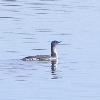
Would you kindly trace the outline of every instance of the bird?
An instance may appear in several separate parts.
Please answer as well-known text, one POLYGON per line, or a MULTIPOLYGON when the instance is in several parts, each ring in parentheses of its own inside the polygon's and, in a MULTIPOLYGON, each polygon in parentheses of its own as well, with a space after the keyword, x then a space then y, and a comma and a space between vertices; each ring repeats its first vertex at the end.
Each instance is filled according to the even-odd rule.
POLYGON ((62 41, 60 41, 55 40, 51 42, 51 55, 42 55, 28 56, 23 58, 20 60, 27 61, 57 61, 58 59, 57 47, 56 49, 57 45, 62 41))

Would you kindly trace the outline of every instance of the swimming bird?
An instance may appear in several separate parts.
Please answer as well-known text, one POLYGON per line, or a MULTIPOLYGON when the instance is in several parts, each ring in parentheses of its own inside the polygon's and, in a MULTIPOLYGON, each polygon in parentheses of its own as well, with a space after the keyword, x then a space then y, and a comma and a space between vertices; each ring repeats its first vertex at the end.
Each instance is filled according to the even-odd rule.
POLYGON ((58 57, 56 46, 57 48, 57 45, 62 41, 57 41, 55 40, 51 42, 51 55, 41 55, 29 56, 21 59, 24 61, 57 61, 58 57))

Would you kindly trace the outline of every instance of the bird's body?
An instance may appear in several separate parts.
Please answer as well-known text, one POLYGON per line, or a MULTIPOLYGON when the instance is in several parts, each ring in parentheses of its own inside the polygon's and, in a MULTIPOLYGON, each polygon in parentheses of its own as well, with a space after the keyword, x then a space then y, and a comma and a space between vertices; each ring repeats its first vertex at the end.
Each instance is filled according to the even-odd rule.
POLYGON ((22 59, 24 61, 45 61, 43 60, 47 61, 50 61, 50 56, 48 55, 38 55, 34 56, 29 56, 22 59))
POLYGON ((24 61, 56 61, 58 58, 58 56, 56 48, 57 44, 61 42, 56 41, 52 41, 51 44, 51 56, 49 55, 43 55, 29 56, 22 59, 24 61))

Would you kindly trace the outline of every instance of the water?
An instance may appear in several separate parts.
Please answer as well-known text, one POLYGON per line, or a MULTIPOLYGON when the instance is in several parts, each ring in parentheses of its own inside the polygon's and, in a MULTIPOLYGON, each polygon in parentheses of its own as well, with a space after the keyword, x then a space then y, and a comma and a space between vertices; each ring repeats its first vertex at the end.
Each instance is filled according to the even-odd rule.
POLYGON ((24 1, 26 0, 1 0, 0 3, 0 100, 68 100, 100 100, 100 82, 99 78, 100 74, 100 45, 99 47, 100 39, 100 12, 99 14, 100 6, 100 2, 97 0, 33 0, 35 1, 30 0, 24 1), (40 54, 50 54, 50 42, 53 40, 57 40, 62 41, 62 45, 58 45, 59 53, 59 61, 54 70, 49 62, 24 62, 20 60, 22 58, 26 56, 40 54))

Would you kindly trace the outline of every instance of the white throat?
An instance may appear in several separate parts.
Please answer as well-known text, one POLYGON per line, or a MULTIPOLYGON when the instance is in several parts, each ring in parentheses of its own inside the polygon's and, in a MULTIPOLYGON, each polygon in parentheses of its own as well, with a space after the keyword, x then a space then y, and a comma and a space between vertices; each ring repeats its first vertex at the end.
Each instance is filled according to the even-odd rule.
POLYGON ((56 48, 54 48, 54 53, 56 54, 56 58, 58 58, 58 53, 56 48))
POLYGON ((51 47, 51 57, 57 59, 58 57, 56 46, 52 46, 54 47, 51 47))

